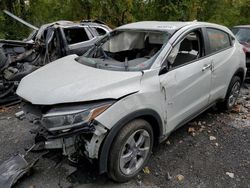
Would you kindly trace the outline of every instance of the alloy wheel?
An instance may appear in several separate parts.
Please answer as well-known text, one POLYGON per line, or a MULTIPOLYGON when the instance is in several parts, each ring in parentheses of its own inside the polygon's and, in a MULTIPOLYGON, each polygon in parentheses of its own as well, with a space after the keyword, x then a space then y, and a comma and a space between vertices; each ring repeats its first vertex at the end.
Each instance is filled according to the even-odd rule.
POLYGON ((132 174, 138 170, 143 164, 145 160, 146 160, 150 150, 150 146, 151 142, 149 133, 145 129, 141 129, 136 131, 131 135, 129 137, 123 146, 121 154, 119 163, 120 169, 125 175, 129 175, 132 174))
POLYGON ((229 107, 231 107, 235 104, 240 92, 240 84, 239 82, 235 82, 231 90, 229 97, 228 103, 229 107))

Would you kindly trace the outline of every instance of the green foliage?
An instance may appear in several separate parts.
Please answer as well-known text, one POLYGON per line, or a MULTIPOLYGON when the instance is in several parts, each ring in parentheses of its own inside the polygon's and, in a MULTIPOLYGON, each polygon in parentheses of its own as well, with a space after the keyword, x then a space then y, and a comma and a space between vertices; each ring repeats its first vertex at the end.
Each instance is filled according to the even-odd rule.
MULTIPOLYGON (((250 20, 250 15, 248 12, 250 9, 250 0, 167 0, 86 0, 7 0, 0 0, 0 10, 6 9, 18 16, 38 27, 43 24, 59 20, 68 20, 79 21, 85 19, 98 19, 103 21, 112 27, 115 27, 129 22, 145 20, 156 20, 189 21, 195 20, 212 22, 222 24, 229 27, 240 24, 249 24, 250 20)), ((29 29, 0 12, 0 38, 17 39, 22 39, 30 33, 29 29)))

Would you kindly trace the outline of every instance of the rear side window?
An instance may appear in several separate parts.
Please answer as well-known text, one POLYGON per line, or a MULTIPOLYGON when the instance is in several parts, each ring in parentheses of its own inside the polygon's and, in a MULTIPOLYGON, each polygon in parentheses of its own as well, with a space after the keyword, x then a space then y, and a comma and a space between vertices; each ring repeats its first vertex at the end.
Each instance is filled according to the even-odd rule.
POLYGON ((231 45, 229 36, 226 32, 219 30, 215 29, 207 28, 207 32, 210 46, 210 49, 211 53, 215 53, 216 52, 230 47, 231 45))
POLYGON ((98 34, 100 36, 105 35, 107 33, 105 29, 98 27, 92 27, 92 30, 95 30, 98 34))
POLYGON ((96 29, 99 35, 101 36, 106 34, 106 31, 104 29, 96 27, 96 29))
POLYGON ((69 45, 73 44, 83 42, 89 40, 89 38, 84 28, 65 28, 64 31, 66 39, 69 45))

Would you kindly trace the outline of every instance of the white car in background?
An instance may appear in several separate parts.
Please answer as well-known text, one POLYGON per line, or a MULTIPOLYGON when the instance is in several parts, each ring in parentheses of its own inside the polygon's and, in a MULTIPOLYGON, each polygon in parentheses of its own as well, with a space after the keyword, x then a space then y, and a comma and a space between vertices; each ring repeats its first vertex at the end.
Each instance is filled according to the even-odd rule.
POLYGON ((99 160, 100 173, 106 173, 114 180, 120 182, 128 181, 136 175, 148 161, 154 145, 165 140, 173 131, 215 104, 226 110, 232 108, 236 101, 246 72, 245 57, 242 47, 228 28, 215 24, 199 22, 164 22, 148 21, 128 24, 116 29, 95 44, 84 56, 70 55, 55 61, 43 67, 22 79, 18 88, 17 93, 24 101, 23 111, 28 119, 38 124, 36 141, 44 143, 45 149, 62 148, 63 152, 70 160, 74 160, 80 155, 84 155, 91 160, 99 160))

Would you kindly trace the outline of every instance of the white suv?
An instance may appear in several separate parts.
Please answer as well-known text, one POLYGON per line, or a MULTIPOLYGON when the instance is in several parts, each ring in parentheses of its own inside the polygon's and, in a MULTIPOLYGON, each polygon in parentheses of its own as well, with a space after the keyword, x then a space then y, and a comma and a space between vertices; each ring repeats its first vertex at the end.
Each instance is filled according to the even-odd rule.
POLYGON ((91 160, 99 160, 100 173, 107 173, 112 179, 119 182, 127 181, 136 175, 148 161, 153 145, 163 141, 176 129, 215 104, 224 109, 230 109, 235 103, 245 76, 246 69, 245 64, 245 55, 241 46, 230 30, 222 26, 208 23, 196 22, 157 22, 153 21, 133 23, 119 27, 103 38, 83 56, 71 55, 60 59, 43 67, 24 78, 19 85, 17 93, 24 101, 23 111, 29 120, 38 124, 36 142, 43 142, 46 149, 62 148, 64 154, 71 160, 77 160, 79 155, 85 155, 91 160))

